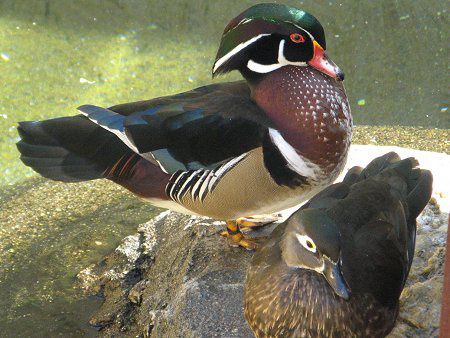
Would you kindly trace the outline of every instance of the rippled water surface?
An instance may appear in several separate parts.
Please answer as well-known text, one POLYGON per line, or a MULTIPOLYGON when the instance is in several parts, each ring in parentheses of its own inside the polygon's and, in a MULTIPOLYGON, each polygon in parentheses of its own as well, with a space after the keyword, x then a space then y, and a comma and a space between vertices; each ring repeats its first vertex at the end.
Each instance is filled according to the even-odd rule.
MULTIPOLYGON (((103 182, 71 185, 55 184, 42 180, 23 180, 35 175, 20 162, 14 144, 17 140, 16 122, 22 120, 42 119, 75 114, 77 105, 88 103, 104 106, 185 91, 211 82, 211 67, 222 31, 229 20, 257 1, 228 0, 218 1, 172 1, 136 0, 130 1, 0 0, 0 263, 0 314, 0 336, 34 336, 38 327, 39 336, 95 334, 86 324, 90 310, 98 305, 95 300, 82 300, 73 286, 73 278, 79 269, 97 261, 114 247, 120 239, 133 231, 137 225, 152 216, 155 211, 119 189, 103 182), (102 218, 93 220, 90 214, 100 209, 102 218)), ((310 11, 323 23, 326 32, 328 52, 332 58, 346 73, 346 84, 357 132, 360 125, 361 142, 371 142, 379 136, 380 142, 394 144, 409 139, 403 145, 449 152, 449 121, 446 73, 448 66, 448 13, 445 1, 410 1, 404 0, 348 1, 278 1, 310 11), (392 136, 385 140, 380 134, 392 136)), ((240 78, 236 73, 214 82, 240 78)))

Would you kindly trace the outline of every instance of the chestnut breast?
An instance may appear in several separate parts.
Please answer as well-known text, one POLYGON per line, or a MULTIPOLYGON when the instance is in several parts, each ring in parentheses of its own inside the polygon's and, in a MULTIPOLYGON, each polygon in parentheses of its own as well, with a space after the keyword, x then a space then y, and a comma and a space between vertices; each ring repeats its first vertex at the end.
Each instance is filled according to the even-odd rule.
POLYGON ((337 81, 311 67, 286 66, 266 75, 261 81, 252 86, 252 97, 273 121, 286 141, 300 154, 321 167, 327 172, 335 171, 337 165, 345 160, 351 139, 352 121, 349 105, 342 82, 337 81))

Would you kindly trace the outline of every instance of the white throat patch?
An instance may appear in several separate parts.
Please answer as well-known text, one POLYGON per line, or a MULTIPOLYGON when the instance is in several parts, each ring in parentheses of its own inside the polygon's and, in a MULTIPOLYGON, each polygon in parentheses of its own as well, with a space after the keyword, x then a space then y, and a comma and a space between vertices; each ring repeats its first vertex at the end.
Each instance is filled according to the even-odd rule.
POLYGON ((317 180, 317 173, 320 172, 320 168, 315 164, 309 161, 305 158, 297 153, 295 149, 289 144, 277 130, 269 128, 269 134, 271 139, 273 143, 279 150, 288 163, 288 167, 302 176, 307 177, 313 180, 317 180))
POLYGON ((256 62, 250 59, 247 64, 247 68, 254 72, 261 73, 268 73, 275 70, 287 65, 307 66, 307 62, 292 62, 286 59, 284 55, 284 51, 285 41, 283 38, 279 43, 277 63, 269 65, 264 65, 256 62))

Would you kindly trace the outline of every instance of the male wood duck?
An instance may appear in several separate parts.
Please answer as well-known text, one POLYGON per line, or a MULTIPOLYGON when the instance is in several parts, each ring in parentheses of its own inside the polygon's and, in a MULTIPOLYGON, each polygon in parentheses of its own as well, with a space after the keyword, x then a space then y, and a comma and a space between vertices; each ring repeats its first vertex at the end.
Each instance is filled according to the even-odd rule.
POLYGON ((409 272, 414 253, 416 229, 416 218, 426 205, 431 195, 432 177, 431 172, 415 168, 417 161, 412 158, 401 160, 396 153, 389 153, 370 162, 366 170, 356 167, 350 170, 343 182, 330 186, 310 200, 307 204, 274 230, 269 239, 254 255, 247 275, 245 287, 245 316, 256 337, 383 337, 391 331, 398 314, 399 298, 409 272))
POLYGON ((203 215, 227 221, 228 235, 237 243, 248 248, 254 248, 254 243, 244 238, 236 221, 239 217, 272 213, 295 205, 332 182, 343 169, 351 138, 352 121, 348 102, 342 82, 344 75, 325 53, 326 44, 323 27, 315 17, 301 10, 279 4, 261 4, 249 8, 229 23, 224 32, 213 68, 213 75, 238 70, 246 81, 208 85, 180 94, 103 108, 91 105, 84 105, 78 108, 81 115, 38 121, 20 122, 18 129, 21 139, 17 144, 23 162, 45 177, 66 182, 75 182, 103 178, 110 179, 158 206, 189 213, 203 215))

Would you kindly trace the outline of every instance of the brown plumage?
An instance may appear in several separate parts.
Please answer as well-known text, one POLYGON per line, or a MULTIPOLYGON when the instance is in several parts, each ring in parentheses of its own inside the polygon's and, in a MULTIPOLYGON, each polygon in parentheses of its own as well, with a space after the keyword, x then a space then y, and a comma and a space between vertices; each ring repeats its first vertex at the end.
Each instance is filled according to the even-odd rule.
POLYGON ((334 184, 317 195, 285 222, 275 229, 268 241, 255 253, 248 271, 245 286, 245 316, 256 337, 383 337, 390 332, 395 322, 398 312, 400 294, 404 286, 413 259, 416 229, 416 218, 426 205, 431 195, 432 177, 430 172, 416 168, 417 162, 413 159, 400 160, 397 154, 389 153, 372 161, 365 170, 355 167, 347 175, 342 183, 334 184))

